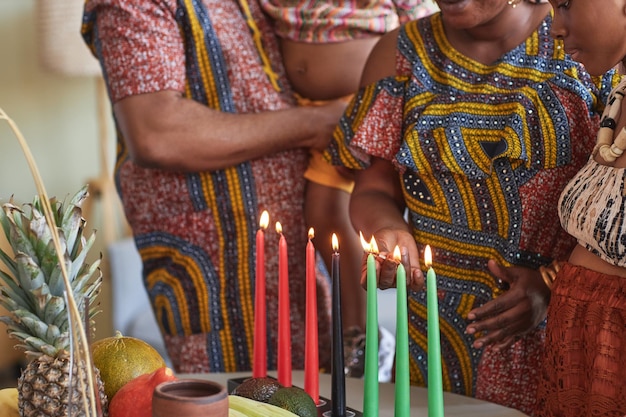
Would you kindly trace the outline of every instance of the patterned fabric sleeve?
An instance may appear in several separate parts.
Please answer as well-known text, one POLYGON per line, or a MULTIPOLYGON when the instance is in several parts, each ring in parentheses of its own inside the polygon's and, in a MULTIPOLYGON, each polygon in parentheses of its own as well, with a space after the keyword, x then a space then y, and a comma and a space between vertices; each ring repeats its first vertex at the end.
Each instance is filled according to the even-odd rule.
POLYGON ((349 105, 336 130, 327 155, 335 165, 342 165, 352 169, 369 167, 371 155, 392 161, 400 146, 402 138, 402 119, 404 100, 404 91, 407 78, 399 76, 383 79, 360 90, 349 105))
MULTIPOLYGON (((184 45, 181 40, 175 18, 176 2, 172 0, 158 1, 92 0, 87 3, 84 25, 95 25, 96 14, 94 10, 100 7, 97 17, 97 32, 93 35, 86 35, 86 39, 96 54, 100 55, 104 74, 108 82, 112 101, 115 102, 132 95, 167 90, 184 91, 185 71, 184 45), (104 3, 115 3, 115 7, 104 7, 104 3)), ((83 33, 90 33, 83 26, 83 33)))

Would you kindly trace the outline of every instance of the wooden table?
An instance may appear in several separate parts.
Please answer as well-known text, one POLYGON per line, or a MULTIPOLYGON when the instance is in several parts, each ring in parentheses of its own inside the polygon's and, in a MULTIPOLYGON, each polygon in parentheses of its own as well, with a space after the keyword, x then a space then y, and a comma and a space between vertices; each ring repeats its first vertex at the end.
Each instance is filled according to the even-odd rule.
MULTIPOLYGON (((461 395, 444 392, 444 405, 445 417, 527 417, 523 412, 461 395)), ((348 406, 356 410, 363 410, 363 379, 346 378, 346 402, 348 406)), ((394 417, 394 384, 388 383, 381 383, 379 387, 379 417, 394 417)), ((427 389, 420 387, 411 387, 411 416, 416 417, 424 417, 428 416, 427 407, 427 389)), ((209 379, 220 383, 226 386, 229 379, 251 376, 251 372, 243 373, 190 374, 180 374, 179 378, 188 378, 209 379)), ((320 374, 320 396, 331 399, 331 379, 329 374, 320 374)), ((292 382, 294 386, 304 387, 304 371, 293 371, 292 376, 292 382)), ((276 376, 275 372, 269 372, 269 376, 276 376)))

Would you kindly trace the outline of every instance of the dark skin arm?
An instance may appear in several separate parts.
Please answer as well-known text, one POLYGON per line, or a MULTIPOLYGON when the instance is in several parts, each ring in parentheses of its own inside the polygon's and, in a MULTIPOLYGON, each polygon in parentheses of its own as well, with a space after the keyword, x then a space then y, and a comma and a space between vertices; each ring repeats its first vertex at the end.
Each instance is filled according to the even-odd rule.
MULTIPOLYGON (((389 161, 377 158, 373 158, 371 165, 367 169, 356 172, 355 186, 350 203, 350 212, 355 228, 363 233, 364 237, 368 242, 373 234, 381 254, 377 258, 378 288, 385 289, 395 286, 397 262, 392 257, 394 248, 398 246, 401 251, 401 259, 407 272, 407 285, 414 290, 421 290, 424 286, 424 279, 420 266, 418 249, 409 227, 403 217, 404 209, 404 203, 397 172, 389 161)), ((366 289, 367 277, 366 255, 365 253, 361 278, 361 285, 366 289)))
MULTIPOLYGON (((407 272, 407 285, 415 291, 424 288, 424 278, 420 268, 419 255, 415 241, 403 216, 405 205, 397 172, 391 162, 378 158, 372 158, 371 165, 366 169, 354 172, 355 185, 350 202, 350 214, 355 230, 361 232, 368 243, 373 235, 381 255, 376 258, 377 266, 378 288, 385 289, 395 286, 397 263, 393 258, 393 250, 397 244, 401 252, 401 260, 407 272)), ((372 50, 362 74, 360 83, 362 87, 395 74, 395 45, 397 41, 398 29, 384 35, 372 50)), ((367 254, 364 254, 361 278, 362 287, 366 288, 367 254)))
POLYGON ((191 172, 222 169, 242 162, 285 150, 301 147, 323 149, 327 146, 335 126, 345 107, 345 103, 337 101, 318 107, 297 107, 281 110, 244 114, 235 114, 218 111, 186 98, 176 91, 162 91, 127 97, 114 104, 114 113, 125 139, 134 162, 144 167, 191 172))

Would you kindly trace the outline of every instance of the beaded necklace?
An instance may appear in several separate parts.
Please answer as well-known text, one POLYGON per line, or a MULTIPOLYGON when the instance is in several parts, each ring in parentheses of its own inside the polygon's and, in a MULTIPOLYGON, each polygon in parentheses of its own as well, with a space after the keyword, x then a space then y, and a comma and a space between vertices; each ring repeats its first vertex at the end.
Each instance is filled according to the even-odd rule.
POLYGON ((605 108, 602 117, 599 131, 597 137, 597 142, 593 152, 594 156, 598 153, 606 162, 611 163, 621 156, 626 148, 626 127, 623 127, 617 136, 613 139, 615 129, 621 113, 622 101, 626 93, 626 76, 624 76, 618 85, 613 91, 605 108))

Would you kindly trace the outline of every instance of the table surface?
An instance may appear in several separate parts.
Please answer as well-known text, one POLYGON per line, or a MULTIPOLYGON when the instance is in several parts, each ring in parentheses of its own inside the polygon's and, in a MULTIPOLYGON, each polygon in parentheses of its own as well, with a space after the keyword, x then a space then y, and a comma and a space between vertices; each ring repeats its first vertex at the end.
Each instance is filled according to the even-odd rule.
MULTIPOLYGON (((526 415, 519 411, 473 398, 455 394, 444 392, 444 411, 446 417, 525 417, 526 415)), ((363 379, 346 378, 346 405, 356 410, 363 410, 363 379)), ((382 382, 379 386, 379 416, 384 417, 392 417, 394 413, 394 384, 382 382)), ((411 386, 411 416, 427 416, 427 388, 411 386)), ((182 374, 177 375, 181 378, 209 379, 220 383, 226 386, 229 379, 251 376, 250 372, 245 373, 182 374)), ((329 374, 320 374, 320 396, 331 399, 331 379, 329 374)), ((294 386, 304 387, 304 371, 292 371, 292 382, 294 386)), ((275 372, 268 372, 270 376, 276 376, 275 372)))

